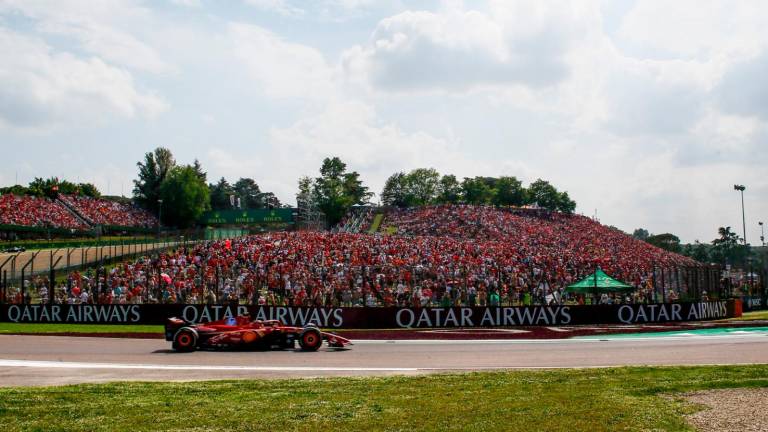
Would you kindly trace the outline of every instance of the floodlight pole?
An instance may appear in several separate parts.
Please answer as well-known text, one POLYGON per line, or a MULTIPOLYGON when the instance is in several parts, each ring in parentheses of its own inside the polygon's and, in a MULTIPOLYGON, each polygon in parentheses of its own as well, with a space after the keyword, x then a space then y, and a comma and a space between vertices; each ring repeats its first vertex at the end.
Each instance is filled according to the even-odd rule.
POLYGON ((734 190, 740 191, 741 195, 742 211, 743 233, 743 242, 745 246, 747 245, 746 234, 745 214, 744 205, 744 194, 745 186, 743 185, 734 185, 734 190))

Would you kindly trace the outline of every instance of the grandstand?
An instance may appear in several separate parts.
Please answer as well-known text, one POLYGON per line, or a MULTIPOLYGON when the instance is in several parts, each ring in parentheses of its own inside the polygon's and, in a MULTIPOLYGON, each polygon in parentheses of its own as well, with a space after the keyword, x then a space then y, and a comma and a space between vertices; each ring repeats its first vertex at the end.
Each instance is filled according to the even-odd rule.
MULTIPOLYGON (((54 297, 57 302, 123 303, 215 303, 220 302, 288 306, 479 306, 592 302, 598 300, 564 291, 566 287, 594 271, 597 266, 636 288, 626 296, 607 296, 598 301, 613 303, 641 303, 702 298, 706 291, 717 297, 717 272, 685 257, 659 249, 585 217, 538 210, 452 205, 389 210, 384 217, 377 209, 355 208, 334 231, 284 231, 195 244, 153 256, 143 257, 120 265, 100 279, 84 278, 75 271, 56 290, 54 297), (394 235, 368 234, 376 220, 394 230, 394 235)), ((47 283, 39 286, 45 292, 47 283)))
POLYGON ((11 194, 0 195, 0 225, 8 227, 15 226, 33 228, 53 228, 77 230, 84 230, 89 228, 88 224, 72 212, 59 201, 46 198, 30 196, 19 196, 11 194))
POLYGON ((137 207, 106 199, 72 195, 59 195, 59 200, 71 210, 92 225, 101 225, 123 227, 151 228, 157 226, 157 220, 153 215, 146 211, 137 207))
POLYGON ((494 242, 507 242, 513 244, 518 251, 536 263, 557 262, 577 267, 593 267, 599 264, 607 271, 638 283, 640 274, 650 272, 653 267, 698 266, 697 262, 689 258, 658 248, 615 229, 607 227, 587 217, 535 209, 455 205, 444 205, 401 209, 395 209, 387 213, 382 225, 394 230, 397 235, 414 236, 432 236, 494 242))
POLYGON ((0 198, 0 231, 9 232, 17 231, 26 232, 67 233, 91 231, 96 226, 113 229, 134 229, 145 230, 157 226, 157 219, 148 212, 126 204, 102 198, 81 197, 61 194, 55 199, 25 195, 3 194, 0 198))
POLYGON ((353 207, 337 225, 333 230, 334 232, 351 233, 355 233, 366 232, 370 228, 374 213, 373 209, 371 207, 363 206, 353 207))

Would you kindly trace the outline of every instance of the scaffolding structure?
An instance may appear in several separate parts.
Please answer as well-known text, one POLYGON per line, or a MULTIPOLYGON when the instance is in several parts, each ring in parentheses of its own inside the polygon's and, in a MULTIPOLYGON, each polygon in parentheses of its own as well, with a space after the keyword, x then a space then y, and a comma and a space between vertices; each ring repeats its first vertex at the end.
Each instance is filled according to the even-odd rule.
POLYGON ((326 220, 325 215, 319 208, 316 201, 311 193, 301 193, 297 195, 296 230, 308 230, 317 231, 324 230, 326 226, 326 220))

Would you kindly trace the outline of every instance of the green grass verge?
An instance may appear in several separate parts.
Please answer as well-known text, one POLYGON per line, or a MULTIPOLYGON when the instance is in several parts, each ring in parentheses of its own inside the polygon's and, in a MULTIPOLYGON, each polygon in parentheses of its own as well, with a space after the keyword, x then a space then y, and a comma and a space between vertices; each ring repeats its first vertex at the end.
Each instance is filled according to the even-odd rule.
POLYGON ((39 388, 0 388, 0 423, 5 431, 28 430, 125 431, 148 430, 367 430, 385 430, 568 431, 692 431, 682 416, 698 409, 675 395, 687 391, 720 388, 768 387, 768 365, 729 367, 630 368, 501 372, 406 377, 166 383, 118 383, 39 388))
MULTIPOLYGON (((6 241, 0 242, 0 251, 12 246, 19 246, 23 247, 29 251, 56 248, 70 248, 79 247, 100 246, 137 244, 158 242, 164 239, 158 240, 153 236, 103 236, 100 239, 90 238, 58 239, 60 240, 36 240, 6 241)), ((167 241, 173 241, 177 240, 175 237, 167 241)))
POLYGON ((384 215, 381 213, 377 213, 374 217, 373 221, 368 231, 369 234, 373 234, 377 232, 379 230, 382 220, 383 222, 384 215))
POLYGON ((738 321, 761 320, 768 320, 768 310, 759 310, 761 311, 744 312, 742 317, 732 319, 729 321, 738 321))
POLYGON ((161 325, 115 325, 93 324, 79 324, 37 323, 0 323, 0 334, 6 333, 39 333, 43 334, 48 333, 163 333, 165 329, 161 325))

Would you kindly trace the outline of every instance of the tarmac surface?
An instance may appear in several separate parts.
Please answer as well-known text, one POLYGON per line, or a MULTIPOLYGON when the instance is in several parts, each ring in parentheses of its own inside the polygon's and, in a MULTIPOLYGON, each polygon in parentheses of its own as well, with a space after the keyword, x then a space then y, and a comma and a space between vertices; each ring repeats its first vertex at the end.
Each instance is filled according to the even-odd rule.
POLYGON ((135 254, 145 254, 175 246, 180 242, 151 242, 149 243, 125 244, 115 244, 111 245, 33 250, 16 253, 0 252, 0 265, 4 265, 0 270, 8 271, 8 278, 12 279, 20 276, 21 269, 26 266, 26 275, 33 274, 46 274, 50 271, 51 263, 54 263, 54 269, 61 269, 89 264, 105 259, 113 258, 135 254))
POLYGON ((662 337, 615 337, 556 340, 359 340, 349 349, 337 350, 325 348, 313 353, 295 350, 244 352, 200 351, 183 354, 172 351, 168 342, 156 339, 125 339, 47 336, 0 335, 0 386, 58 385, 91 382, 124 381, 179 381, 225 379, 390 375, 509 369, 582 368, 619 366, 745 364, 768 363, 768 334, 745 332, 741 334, 713 335, 686 335, 662 337))

